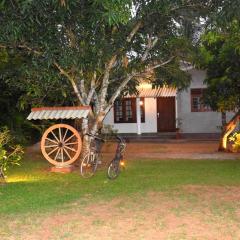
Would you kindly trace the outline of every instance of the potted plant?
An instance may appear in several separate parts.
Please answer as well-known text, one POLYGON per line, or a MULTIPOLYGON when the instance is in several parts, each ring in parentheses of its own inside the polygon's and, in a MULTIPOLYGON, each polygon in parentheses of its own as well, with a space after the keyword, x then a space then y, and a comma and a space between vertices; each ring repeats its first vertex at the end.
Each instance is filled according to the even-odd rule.
POLYGON ((177 118, 176 121, 176 139, 181 139, 181 133, 180 130, 181 132, 182 119, 181 118, 177 118))

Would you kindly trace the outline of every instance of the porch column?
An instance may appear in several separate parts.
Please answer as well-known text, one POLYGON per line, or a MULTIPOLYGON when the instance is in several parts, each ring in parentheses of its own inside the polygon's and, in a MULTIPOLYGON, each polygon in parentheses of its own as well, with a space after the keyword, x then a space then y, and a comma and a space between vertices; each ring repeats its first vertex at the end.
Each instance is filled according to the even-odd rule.
POLYGON ((136 110, 137 124, 137 134, 140 135, 141 135, 141 116, 140 103, 140 99, 138 96, 136 99, 136 110))
POLYGON ((178 128, 179 128, 179 124, 178 113, 178 95, 176 92, 175 101, 175 127, 178 128))

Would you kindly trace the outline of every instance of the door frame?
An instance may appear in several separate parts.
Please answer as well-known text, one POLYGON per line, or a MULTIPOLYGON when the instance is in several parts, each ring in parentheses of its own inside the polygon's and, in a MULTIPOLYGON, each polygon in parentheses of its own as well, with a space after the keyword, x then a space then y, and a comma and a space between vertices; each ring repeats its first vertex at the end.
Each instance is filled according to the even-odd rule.
POLYGON ((160 97, 156 97, 156 112, 157 128, 157 132, 175 132, 176 130, 176 97, 160 97), (161 98, 165 99, 166 98, 172 98, 173 100, 173 106, 174 110, 173 108, 174 122, 174 127, 170 129, 162 130, 160 130, 160 122, 161 116, 160 116, 158 111, 159 107, 159 101, 161 98))

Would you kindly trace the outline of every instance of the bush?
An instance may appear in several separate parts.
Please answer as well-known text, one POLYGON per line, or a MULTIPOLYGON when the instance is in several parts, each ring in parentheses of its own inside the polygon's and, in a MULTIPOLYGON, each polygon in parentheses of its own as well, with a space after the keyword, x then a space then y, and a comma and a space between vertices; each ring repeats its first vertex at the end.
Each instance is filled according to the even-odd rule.
POLYGON ((240 133, 237 132, 235 133, 229 138, 230 142, 233 142, 232 146, 233 150, 237 152, 240 151, 240 133))
POLYGON ((10 133, 10 132, 7 128, 3 128, 0 132, 0 176, 3 180, 5 177, 5 175, 8 168, 12 165, 20 165, 20 162, 22 158, 23 152, 23 148, 19 145, 14 144, 13 142, 13 138, 10 133))
POLYGON ((118 130, 113 129, 113 126, 108 124, 104 124, 101 130, 101 135, 106 139, 110 139, 114 137, 115 135, 116 137, 117 131, 118 130))

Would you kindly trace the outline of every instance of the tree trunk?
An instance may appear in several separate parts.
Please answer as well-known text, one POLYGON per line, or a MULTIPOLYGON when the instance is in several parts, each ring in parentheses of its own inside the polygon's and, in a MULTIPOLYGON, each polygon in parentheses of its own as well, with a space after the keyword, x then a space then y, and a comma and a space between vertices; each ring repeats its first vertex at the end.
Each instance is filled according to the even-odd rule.
POLYGON ((226 151, 224 152, 228 151, 227 143, 228 137, 234 129, 235 129, 240 116, 240 111, 238 111, 233 117, 223 128, 221 137, 219 145, 218 151, 226 151))
POLYGON ((89 122, 87 118, 85 118, 84 120, 83 118, 82 125, 82 132, 83 136, 82 137, 83 141, 82 144, 82 148, 80 158, 80 162, 81 162, 83 158, 89 150, 90 146, 90 139, 88 135, 86 135, 89 131, 89 122))
POLYGON ((89 152, 90 148, 91 138, 87 135, 85 134, 90 133, 96 135, 101 128, 103 123, 104 116, 106 116, 102 113, 99 113, 97 117, 91 122, 83 121, 82 132, 83 130, 83 143, 81 152, 80 161, 82 161, 82 160, 87 153, 89 152))
POLYGON ((84 135, 83 137, 82 148, 80 158, 80 162, 82 161, 85 155, 89 152, 90 146, 90 137, 88 135, 84 135))
POLYGON ((222 126, 223 129, 224 127, 227 123, 226 118, 226 112, 224 111, 225 112, 221 112, 222 126))
POLYGON ((0 185, 7 183, 6 182, 6 181, 2 167, 0 167, 0 185))

